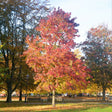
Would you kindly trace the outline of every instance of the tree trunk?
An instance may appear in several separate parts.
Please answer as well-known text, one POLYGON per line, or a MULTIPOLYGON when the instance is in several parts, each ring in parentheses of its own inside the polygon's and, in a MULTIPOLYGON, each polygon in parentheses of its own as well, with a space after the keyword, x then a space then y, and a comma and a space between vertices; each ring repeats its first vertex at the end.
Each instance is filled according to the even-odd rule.
POLYGON ((105 88, 103 86, 103 96, 102 100, 105 101, 105 88))
POLYGON ((52 99, 52 106, 55 107, 55 90, 53 90, 52 99))
POLYGON ((7 98, 6 102, 10 103, 12 100, 12 89, 11 84, 7 84, 7 98))
POLYGON ((20 86, 19 97, 19 101, 22 101, 22 86, 20 86))

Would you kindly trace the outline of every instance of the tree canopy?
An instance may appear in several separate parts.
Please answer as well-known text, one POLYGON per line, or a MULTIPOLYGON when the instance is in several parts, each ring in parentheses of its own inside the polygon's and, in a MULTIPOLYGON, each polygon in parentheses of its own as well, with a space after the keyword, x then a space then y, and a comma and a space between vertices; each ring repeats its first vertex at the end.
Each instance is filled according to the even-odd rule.
POLYGON ((92 81, 98 85, 96 86, 101 86, 103 91, 103 100, 105 100, 105 91, 106 89, 111 87, 112 81, 112 60, 111 62, 112 58, 112 31, 109 30, 106 26, 102 25, 99 26, 95 28, 91 28, 89 32, 88 31, 88 35, 87 38, 85 42, 83 42, 82 47, 83 52, 84 54, 84 58, 88 67, 91 69, 91 73, 93 77, 94 78, 90 81, 92 81))
MULTIPOLYGON (((57 9, 59 10, 54 9, 54 11, 44 19, 41 19, 40 23, 39 24, 36 28, 36 30, 40 32, 40 36, 36 36, 35 38, 28 36, 26 40, 26 42, 28 45, 28 50, 25 51, 24 54, 26 57, 26 63, 34 70, 36 74, 35 79, 36 81, 40 81, 41 80, 40 86, 38 87, 43 88, 49 91, 53 91, 53 98, 52 102, 53 106, 55 106, 54 101, 54 96, 56 89, 59 87, 60 83, 61 85, 64 81, 68 87, 72 87, 76 88, 79 87, 86 86, 87 83, 86 78, 89 77, 88 70, 86 66, 84 64, 80 59, 76 58, 76 56, 72 51, 71 53, 71 49, 75 47, 76 44, 75 44, 74 40, 77 35, 78 30, 76 28, 78 24, 74 22, 75 18, 73 18, 71 19, 70 13, 66 13, 61 9, 57 9), (74 80, 74 84, 73 82, 74 80)), ((60 86, 61 87, 63 88, 63 86, 60 86)))
POLYGON ((4 86, 3 87, 7 92, 7 102, 11 102, 11 96, 12 92, 16 89, 21 79, 23 71, 21 71, 25 68, 22 64, 25 63, 23 56, 22 58, 21 56, 26 48, 25 39, 27 35, 28 34, 32 35, 32 30, 34 34, 35 25, 37 26, 39 22, 40 18, 45 17, 48 10, 47 5, 47 4, 44 0, 43 2, 39 0, 0 0, 0 44, 4 45, 0 50, 0 55, 1 53, 0 60, 0 70, 2 67, 2 71, 0 71, 0 80, 4 86))

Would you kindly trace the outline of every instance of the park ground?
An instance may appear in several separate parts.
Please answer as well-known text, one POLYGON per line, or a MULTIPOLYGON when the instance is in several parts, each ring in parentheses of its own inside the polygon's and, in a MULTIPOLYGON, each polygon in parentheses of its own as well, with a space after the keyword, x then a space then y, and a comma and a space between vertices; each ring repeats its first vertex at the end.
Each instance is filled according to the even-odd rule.
POLYGON ((83 101, 77 102, 73 102, 69 103, 71 102, 58 103, 57 102, 56 107, 53 108, 50 103, 51 102, 38 103, 40 102, 28 102, 26 104, 23 100, 23 102, 19 102, 15 99, 14 98, 12 103, 6 103, 4 99, 0 98, 0 112, 112 112, 112 103, 110 102, 104 102, 100 101, 96 102, 98 101, 92 102, 81 102, 83 101))

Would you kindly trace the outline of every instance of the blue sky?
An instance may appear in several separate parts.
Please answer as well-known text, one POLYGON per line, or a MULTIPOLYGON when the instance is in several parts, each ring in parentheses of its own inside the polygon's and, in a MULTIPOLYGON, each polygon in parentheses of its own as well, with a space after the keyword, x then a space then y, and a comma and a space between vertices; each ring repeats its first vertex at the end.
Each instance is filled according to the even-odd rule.
POLYGON ((87 33, 87 32, 91 27, 95 27, 102 24, 108 25, 109 29, 112 29, 112 0, 50 0, 51 7, 52 6, 53 6, 57 8, 59 7, 63 9, 66 12, 71 12, 71 16, 73 17, 77 17, 77 18, 76 22, 80 24, 80 25, 81 26, 77 27, 79 31, 80 37, 79 37, 75 40, 78 42, 84 41, 86 37, 87 33))

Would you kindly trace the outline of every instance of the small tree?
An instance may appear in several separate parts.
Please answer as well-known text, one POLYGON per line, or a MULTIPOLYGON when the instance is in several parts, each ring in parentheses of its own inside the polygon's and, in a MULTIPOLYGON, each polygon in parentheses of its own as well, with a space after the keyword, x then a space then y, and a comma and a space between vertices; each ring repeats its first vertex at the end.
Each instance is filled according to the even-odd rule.
POLYGON ((28 37, 26 41, 26 42, 29 46, 27 51, 23 53, 26 55, 26 62, 29 66, 33 68, 37 75, 36 75, 35 79, 36 81, 41 80, 40 86, 38 87, 42 88, 42 87, 48 91, 52 91, 53 96, 52 98, 52 102, 53 108, 55 105, 55 92, 58 87, 64 82, 68 85, 69 85, 69 87, 73 85, 73 83, 69 81, 72 80, 73 80, 77 83, 74 84, 79 84, 80 86, 85 85, 87 84, 86 79, 88 70, 81 60, 77 59, 75 55, 71 51, 71 49, 75 47, 75 43, 74 40, 77 35, 76 34, 78 30, 74 28, 78 25, 73 21, 76 19, 71 19, 70 14, 71 13, 65 13, 63 10, 59 9, 58 10, 54 10, 46 19, 42 19, 40 22, 39 26, 36 28, 38 32, 39 30, 40 32, 40 38, 38 35, 34 40, 32 37, 28 37), (69 79, 70 80, 64 80, 67 76, 69 79))

